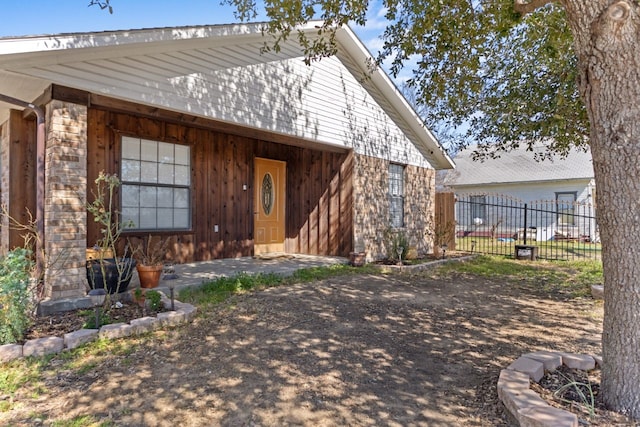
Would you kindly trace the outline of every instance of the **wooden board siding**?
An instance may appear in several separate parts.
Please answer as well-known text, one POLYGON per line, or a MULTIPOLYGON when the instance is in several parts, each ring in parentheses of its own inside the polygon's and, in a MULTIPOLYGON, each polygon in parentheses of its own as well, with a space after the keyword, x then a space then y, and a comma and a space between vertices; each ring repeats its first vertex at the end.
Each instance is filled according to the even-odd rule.
MULTIPOLYGON (((88 182, 92 185, 100 170, 119 174, 120 162, 120 138, 125 135, 191 145, 192 166, 192 230, 184 233, 163 233, 173 238, 173 258, 178 262, 184 262, 253 255, 253 158, 260 157, 287 162, 287 186, 285 251, 292 253, 334 255, 346 256, 351 250, 352 211, 351 204, 351 180, 352 154, 314 150, 307 147, 286 145, 243 136, 116 111, 90 107, 88 133, 88 182)), ((88 245, 92 245, 99 236, 99 231, 90 217, 88 221, 88 245)), ((128 236, 135 241, 146 234, 135 232, 128 236)))
MULTIPOLYGON (((35 220, 36 207, 36 123, 32 118, 24 119, 22 111, 11 110, 8 123, 9 153, 9 164, 2 167, 9 168, 9 215, 22 224, 28 224, 30 219, 35 220), (28 217, 31 212, 32 218, 28 217)), ((7 248, 11 249, 18 246, 24 246, 24 230, 19 230, 10 225, 9 232, 9 239, 7 248)))

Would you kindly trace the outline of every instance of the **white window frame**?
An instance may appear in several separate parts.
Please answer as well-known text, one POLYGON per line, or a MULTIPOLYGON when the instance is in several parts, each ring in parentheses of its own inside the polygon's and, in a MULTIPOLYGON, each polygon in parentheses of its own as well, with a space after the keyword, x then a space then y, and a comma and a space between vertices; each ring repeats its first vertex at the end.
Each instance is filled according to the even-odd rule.
POLYGON ((120 193, 121 211, 121 220, 127 231, 190 231, 192 226, 191 191, 191 146, 147 139, 124 136, 121 139, 120 193))
POLYGON ((389 193, 390 225, 393 228, 400 228, 404 227, 404 219, 405 215, 404 202, 404 194, 405 180, 404 178, 405 166, 398 164, 390 163, 388 172, 389 174, 389 193))
POLYGON ((555 192, 556 198, 557 221, 559 225, 570 226, 574 226, 576 221, 575 216, 575 204, 577 200, 577 192, 571 192, 555 192))
POLYGON ((474 224, 477 222, 480 223, 475 225, 479 225, 487 222, 487 206, 486 195, 473 195, 469 197, 470 205, 470 212, 472 220, 474 224))

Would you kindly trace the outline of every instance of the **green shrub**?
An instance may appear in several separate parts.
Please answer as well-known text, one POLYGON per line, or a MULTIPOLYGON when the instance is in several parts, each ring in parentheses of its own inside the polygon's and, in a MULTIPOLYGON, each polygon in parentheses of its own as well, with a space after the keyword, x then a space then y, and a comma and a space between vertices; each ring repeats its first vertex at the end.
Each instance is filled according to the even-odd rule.
POLYGON ((22 340, 30 322, 29 312, 31 307, 31 298, 29 286, 30 272, 32 268, 31 252, 23 248, 16 248, 0 259, 0 344, 14 343, 22 340))
POLYGON ((158 311, 162 308, 162 304, 161 295, 158 291, 150 290, 146 292, 146 298, 149 302, 149 308, 153 311, 158 311))

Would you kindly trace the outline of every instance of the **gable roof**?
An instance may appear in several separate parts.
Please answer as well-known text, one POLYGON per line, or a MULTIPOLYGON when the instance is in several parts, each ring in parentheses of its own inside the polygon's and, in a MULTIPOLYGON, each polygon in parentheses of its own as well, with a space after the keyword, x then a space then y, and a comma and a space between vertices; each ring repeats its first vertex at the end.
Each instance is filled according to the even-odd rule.
MULTIPOLYGON (((258 23, 130 30, 7 38, 0 38, 0 93, 28 101, 34 100, 52 83, 142 104, 296 137, 319 144, 343 146, 368 155, 371 148, 357 142, 375 135, 394 141, 395 152, 382 153, 382 147, 374 148, 379 156, 411 164, 425 162, 437 169, 453 168, 453 162, 383 70, 377 68, 370 73, 367 61, 372 57, 355 34, 347 26, 337 30, 338 55, 307 67, 302 62, 303 53, 295 40, 286 41, 279 52, 259 52, 263 45, 262 24, 258 23), (386 125, 394 122, 394 129, 386 125)), ((318 22, 311 22, 299 28, 311 37, 316 34, 318 22)), ((0 124, 11 107, 0 102, 0 124)))
POLYGON ((572 149, 566 158, 562 159, 558 156, 540 161, 533 159, 536 151, 541 153, 545 150, 538 144, 533 151, 527 151, 525 146, 500 154, 500 158, 490 158, 483 161, 473 161, 472 156, 475 146, 469 147, 459 152, 455 158, 456 170, 447 172, 443 180, 443 185, 452 187, 542 182, 581 179, 592 179, 594 175, 591 155, 590 151, 584 151, 572 149))

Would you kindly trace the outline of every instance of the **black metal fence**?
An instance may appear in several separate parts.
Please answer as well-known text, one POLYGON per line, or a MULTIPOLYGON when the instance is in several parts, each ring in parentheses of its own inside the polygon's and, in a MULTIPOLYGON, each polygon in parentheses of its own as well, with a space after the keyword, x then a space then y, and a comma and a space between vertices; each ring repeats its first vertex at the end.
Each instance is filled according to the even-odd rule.
POLYGON ((467 195, 457 197, 455 204, 456 220, 456 250, 490 254, 520 256, 533 256, 544 259, 564 260, 601 259, 601 248, 599 234, 595 216, 595 206, 587 202, 576 202, 564 199, 546 201, 524 202, 504 196, 488 195, 467 195))

